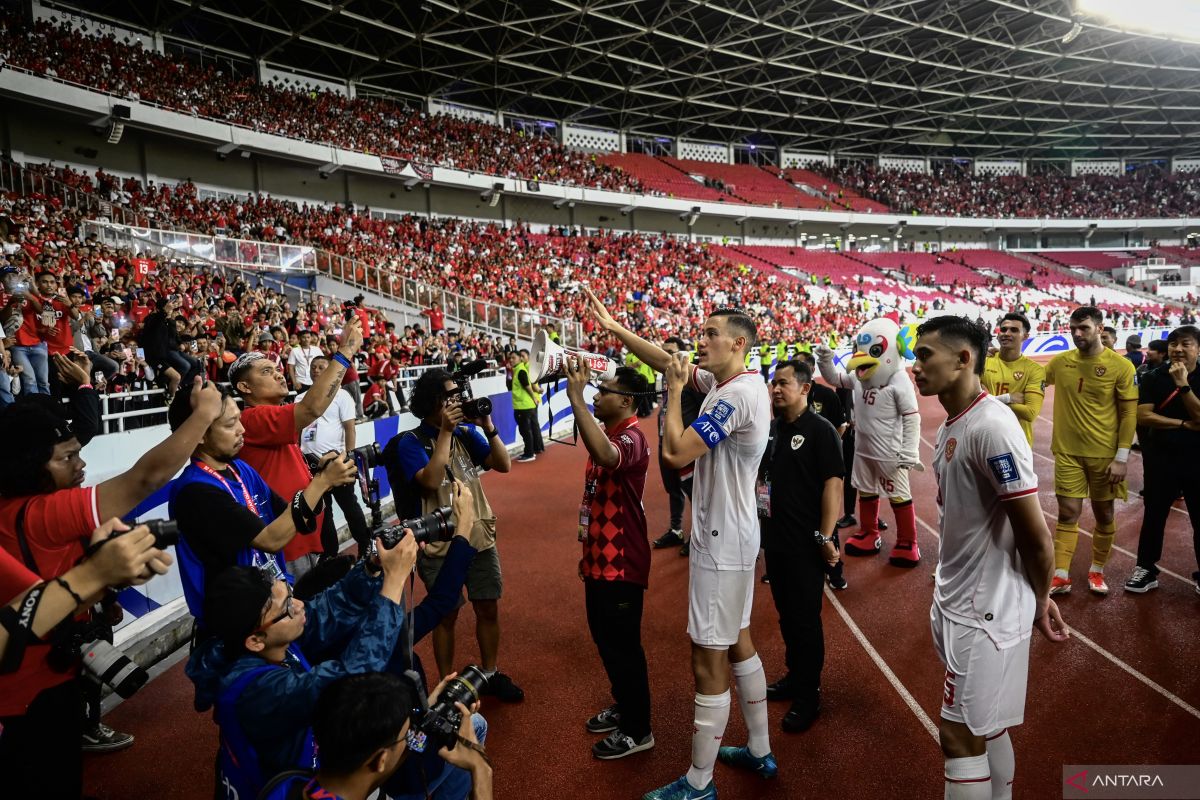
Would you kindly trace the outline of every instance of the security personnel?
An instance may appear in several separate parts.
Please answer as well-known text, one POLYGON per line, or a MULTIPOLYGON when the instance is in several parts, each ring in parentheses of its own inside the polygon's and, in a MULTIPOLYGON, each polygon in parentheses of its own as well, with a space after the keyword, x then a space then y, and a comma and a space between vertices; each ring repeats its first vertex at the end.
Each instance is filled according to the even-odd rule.
POLYGON ((537 414, 541 391, 530 379, 529 366, 529 352, 523 349, 516 355, 516 359, 513 363, 513 376, 511 388, 511 401, 513 406, 515 421, 524 446, 524 453, 515 460, 523 462, 534 461, 541 448, 541 437, 537 414))
POLYGON ((775 418, 760 470, 757 493, 767 571, 785 645, 786 676, 768 687, 768 700, 790 699, 793 704, 781 722, 785 732, 807 731, 820 713, 820 678, 825 656, 821 612, 826 567, 840 560, 834 534, 842 503, 843 466, 841 441, 834 426, 808 406, 813 380, 812 367, 800 360, 779 363, 771 383, 771 398, 775 418))
POLYGON ((759 348, 761 374, 765 382, 769 380, 770 374, 773 367, 776 362, 776 346, 769 344, 764 341, 759 348))

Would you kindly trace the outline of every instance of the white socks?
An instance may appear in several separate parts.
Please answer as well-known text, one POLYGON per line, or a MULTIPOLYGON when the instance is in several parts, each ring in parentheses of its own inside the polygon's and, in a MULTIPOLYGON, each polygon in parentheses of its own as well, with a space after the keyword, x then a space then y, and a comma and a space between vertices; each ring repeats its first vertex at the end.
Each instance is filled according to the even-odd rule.
POLYGON ((760 758, 770 753, 768 710, 766 700, 767 686, 765 672, 759 655, 755 654, 746 660, 732 664, 732 672, 735 677, 741 711, 749 732, 748 747, 750 754, 760 758))
POLYGON ((986 753, 991 774, 992 800, 1012 800, 1012 789, 1015 773, 1015 757, 1013 747, 1007 729, 1003 729, 998 734, 994 734, 986 738, 986 753))
POLYGON ((730 711, 730 692, 727 690, 719 695, 706 695, 696 694, 694 710, 694 730, 692 742, 692 763, 686 775, 689 784, 696 789, 705 789, 712 780, 717 755, 726 727, 730 711))
POLYGON ((992 789, 988 756, 981 755, 967 758, 949 758, 945 760, 945 785, 944 800, 992 800, 992 789))

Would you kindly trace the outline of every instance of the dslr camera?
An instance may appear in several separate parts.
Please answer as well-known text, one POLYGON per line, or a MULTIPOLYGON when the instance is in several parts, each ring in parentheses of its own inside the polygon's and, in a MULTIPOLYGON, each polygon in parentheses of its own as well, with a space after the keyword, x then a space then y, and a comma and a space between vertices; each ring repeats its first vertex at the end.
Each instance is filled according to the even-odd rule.
POLYGON ((417 689, 419 707, 416 711, 413 729, 418 734, 412 742, 414 751, 424 752, 431 747, 435 753, 444 747, 452 750, 458 742, 458 731, 464 715, 454 705, 460 703, 469 708, 479 700, 481 691, 488 679, 477 665, 468 665, 450 682, 443 689, 433 706, 428 705, 419 676, 413 671, 406 671, 405 676, 417 689))
MULTIPOLYGON (((69 620, 58 627, 53 636, 49 662, 52 667, 64 671, 70 670, 78 659, 82 659, 82 674, 98 685, 106 685, 124 699, 132 697, 149 679, 148 672, 114 646, 108 639, 112 635, 106 623, 92 620, 81 622, 69 620)), ((179 542, 177 521, 158 519, 144 523, 154 538, 154 546, 162 550, 179 542)))
POLYGON ((396 525, 378 530, 374 536, 381 540, 385 549, 392 549, 406 536, 406 529, 411 531, 418 544, 449 541, 454 536, 456 529, 456 522, 451 518, 452 508, 446 505, 418 517, 401 521, 396 525))
POLYGON ((456 373, 451 376, 457 385, 461 398, 461 407, 465 419, 470 420, 482 419, 492 413, 493 405, 491 399, 487 397, 475 397, 472 391, 469 377, 461 377, 456 373))

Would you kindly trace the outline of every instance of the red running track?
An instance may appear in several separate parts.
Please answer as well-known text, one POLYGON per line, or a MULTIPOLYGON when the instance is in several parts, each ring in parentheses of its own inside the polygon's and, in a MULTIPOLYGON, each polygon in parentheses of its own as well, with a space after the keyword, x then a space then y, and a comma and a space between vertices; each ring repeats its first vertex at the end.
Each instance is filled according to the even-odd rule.
MULTIPOLYGON (((593 761, 583 720, 609 702, 607 682, 588 634, 576 566, 575 520, 584 464, 583 449, 555 445, 533 464, 516 464, 511 475, 487 475, 483 481, 497 513, 506 584, 500 666, 524 687, 528 699, 519 706, 490 703, 483 709, 491 724, 488 749, 496 766, 496 797, 634 798, 683 774, 689 762, 693 690, 686 627, 686 561, 673 550, 656 552, 644 623, 652 689, 656 749, 615 762, 593 761)), ((1034 635, 1025 724, 1012 732, 1018 763, 1015 797, 1060 797, 1063 764, 1194 764, 1200 732, 1200 600, 1189 578, 1195 568, 1188 516, 1172 512, 1162 566, 1180 577, 1163 574, 1159 591, 1143 596, 1126 595, 1119 587, 1134 565, 1133 557, 1115 549, 1108 572, 1113 591, 1106 599, 1077 592, 1060 603, 1076 637, 1057 647, 1034 635)), ((930 726, 936 725, 943 672, 931 645, 928 622, 932 571, 937 552, 935 480, 929 471, 912 475, 925 563, 911 572, 890 567, 883 556, 849 561, 849 589, 836 595, 846 618, 827 601, 824 614, 827 647, 823 716, 807 734, 786 735, 777 727, 787 704, 771 706, 772 744, 780 764, 779 780, 768 782, 718 766, 716 780, 723 798, 941 797, 943 760, 930 726), (851 630, 848 617, 893 676, 893 684, 851 630)), ((163 799, 210 797, 216 732, 211 720, 192 711, 190 684, 177 665, 112 712, 105 722, 139 737, 130 751, 86 759, 87 792, 105 800, 152 796, 163 799)), ((782 645, 768 587, 759 584, 751 629, 771 680, 783 672, 782 645)), ((1131 502, 1119 505, 1117 547, 1135 552, 1140 516, 1140 462, 1136 455, 1131 470, 1131 502)), ((1048 418, 1034 428, 1043 508, 1054 514, 1048 418)), ((651 476, 645 502, 653 536, 665 529, 668 514, 660 481, 651 476)), ((921 399, 923 437, 931 443, 944 415, 934 399, 921 399)), ((460 663, 476 659, 469 610, 460 621, 460 663)), ((1078 586, 1085 577, 1090 539, 1082 535, 1073 573, 1078 586)), ((735 704, 725 741, 744 743, 745 730, 735 704)), ((1091 514, 1085 511, 1082 529, 1091 530, 1091 514)), ((421 655, 431 665, 427 642, 421 655)))

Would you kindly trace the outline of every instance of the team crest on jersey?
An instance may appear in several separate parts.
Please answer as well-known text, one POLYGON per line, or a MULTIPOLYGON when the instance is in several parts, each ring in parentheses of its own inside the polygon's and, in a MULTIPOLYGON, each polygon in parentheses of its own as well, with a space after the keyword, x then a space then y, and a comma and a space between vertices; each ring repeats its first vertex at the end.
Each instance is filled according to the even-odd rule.
POLYGON ((1096 377, 1102 377, 1106 372, 1106 367, 1100 366, 1096 366, 1094 369, 1096 377))
POLYGON ((809 405, 813 409, 814 413, 820 414, 823 408, 823 402, 814 402, 809 405))
POLYGON ((798 449, 803 445, 805 441, 805 436, 797 434, 792 437, 791 443, 791 447, 794 451, 798 449))
POLYGON ((945 459, 948 463, 950 461, 957 447, 957 440, 954 438, 950 438, 947 442, 945 452, 945 459))
POLYGON ((1012 374, 1015 381, 1019 381, 1023 379, 1025 373, 1022 371, 1016 371, 1012 374))

